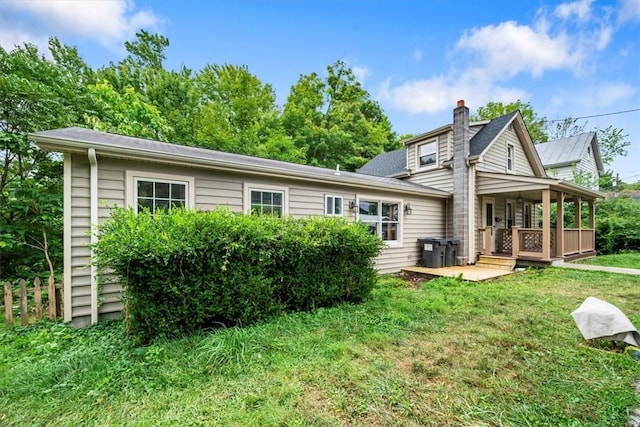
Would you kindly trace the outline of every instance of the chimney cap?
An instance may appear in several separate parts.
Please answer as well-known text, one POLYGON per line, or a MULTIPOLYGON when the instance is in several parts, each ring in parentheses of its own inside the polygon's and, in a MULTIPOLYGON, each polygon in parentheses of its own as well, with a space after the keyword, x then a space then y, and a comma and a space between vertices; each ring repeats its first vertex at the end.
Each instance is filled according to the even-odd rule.
POLYGON ((465 105, 465 101, 461 99, 457 101, 457 108, 464 107, 465 105))

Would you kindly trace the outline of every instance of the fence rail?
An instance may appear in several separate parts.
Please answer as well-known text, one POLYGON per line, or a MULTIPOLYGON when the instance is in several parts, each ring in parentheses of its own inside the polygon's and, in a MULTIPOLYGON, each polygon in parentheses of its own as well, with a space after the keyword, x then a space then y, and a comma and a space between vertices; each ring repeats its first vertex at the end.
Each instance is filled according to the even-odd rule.
MULTIPOLYGON (((5 323, 11 326, 14 322, 14 302, 18 303, 19 314, 21 325, 26 326, 33 318, 37 321, 42 319, 45 314, 43 310, 43 297, 42 282, 39 278, 35 278, 33 282, 33 288, 28 288, 26 280, 22 279, 19 282, 19 286, 17 292, 9 281, 4 283, 4 305, 5 323), (14 300, 17 293, 17 301, 14 300)), ((62 315, 62 286, 55 284, 53 278, 50 278, 46 289, 48 317, 53 320, 62 315)))

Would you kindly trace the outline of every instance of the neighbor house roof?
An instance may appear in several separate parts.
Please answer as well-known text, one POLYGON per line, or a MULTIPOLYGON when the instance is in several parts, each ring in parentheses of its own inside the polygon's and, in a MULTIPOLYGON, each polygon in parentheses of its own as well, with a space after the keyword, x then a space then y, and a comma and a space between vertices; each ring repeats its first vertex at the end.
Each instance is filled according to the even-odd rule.
POLYGON ((543 143, 536 144, 536 148, 543 164, 546 168, 557 167, 574 164, 581 161, 586 150, 590 147, 595 160, 598 171, 602 173, 603 168, 595 131, 559 139, 543 143))
POLYGON ((379 154, 358 170, 359 173, 377 176, 393 176, 403 172, 405 172, 406 162, 406 148, 403 148, 379 154))
POLYGON ((395 190, 428 195, 436 197, 449 197, 451 193, 402 180, 316 167, 218 151, 139 138, 74 127, 32 133, 30 137, 42 148, 52 151, 86 153, 86 149, 93 148, 98 156, 114 157, 132 159, 158 161, 180 165, 204 167, 237 171, 244 171, 259 175, 280 176, 311 181, 321 181, 337 184, 363 186, 385 190, 395 190))

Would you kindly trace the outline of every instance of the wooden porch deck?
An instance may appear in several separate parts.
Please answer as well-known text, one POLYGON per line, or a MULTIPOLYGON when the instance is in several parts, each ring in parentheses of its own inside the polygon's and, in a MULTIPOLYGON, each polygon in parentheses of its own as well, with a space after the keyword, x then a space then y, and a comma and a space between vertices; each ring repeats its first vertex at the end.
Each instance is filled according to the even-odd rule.
POLYGON ((418 267, 406 267, 401 269, 402 273, 416 273, 434 277, 457 277, 461 275, 463 280, 472 281, 481 281, 495 278, 514 273, 514 271, 494 268, 489 268, 472 265, 467 266, 457 266, 436 268, 418 267))

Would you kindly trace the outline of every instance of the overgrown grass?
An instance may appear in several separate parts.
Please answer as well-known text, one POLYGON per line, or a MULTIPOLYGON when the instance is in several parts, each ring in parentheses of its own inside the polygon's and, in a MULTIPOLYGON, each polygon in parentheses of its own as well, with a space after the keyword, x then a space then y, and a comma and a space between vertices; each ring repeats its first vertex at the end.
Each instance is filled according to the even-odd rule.
POLYGON ((583 340, 569 314, 588 296, 596 296, 617 305, 636 324, 640 324, 640 277, 549 268, 545 270, 531 270, 485 283, 471 283, 449 279, 433 280, 415 288, 396 278, 383 277, 365 303, 288 315, 254 327, 211 331, 178 340, 137 348, 128 343, 120 323, 110 323, 76 331, 58 323, 0 331, 0 425, 235 425, 239 426, 428 425, 625 425, 629 408, 640 406, 640 398, 632 387, 640 378, 640 364, 623 353, 579 346, 583 340))
POLYGON ((593 258, 581 262, 586 264, 606 266, 640 269, 640 252, 624 252, 617 254, 599 255, 593 258))

